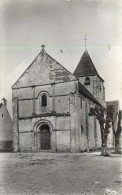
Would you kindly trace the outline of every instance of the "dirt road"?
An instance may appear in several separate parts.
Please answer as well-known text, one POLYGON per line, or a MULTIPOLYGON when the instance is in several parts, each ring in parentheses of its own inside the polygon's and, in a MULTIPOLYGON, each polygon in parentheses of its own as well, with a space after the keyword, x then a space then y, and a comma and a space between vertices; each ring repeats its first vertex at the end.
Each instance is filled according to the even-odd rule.
POLYGON ((22 195, 27 194, 39 194, 46 195, 50 194, 65 195, 69 194, 73 195, 77 195, 81 194, 86 195, 94 195, 115 194, 120 195, 120 167, 120 157, 115 156, 111 157, 101 157, 99 153, 68 154, 56 153, 44 153, 0 153, 0 194, 7 194, 11 195, 16 194, 22 195))

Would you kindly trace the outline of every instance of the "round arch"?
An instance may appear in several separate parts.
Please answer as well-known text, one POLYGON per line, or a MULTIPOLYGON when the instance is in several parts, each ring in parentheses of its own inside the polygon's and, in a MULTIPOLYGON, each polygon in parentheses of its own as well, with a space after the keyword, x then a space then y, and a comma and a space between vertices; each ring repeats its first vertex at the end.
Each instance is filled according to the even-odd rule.
POLYGON ((40 97, 43 95, 47 95, 49 98, 49 93, 46 91, 43 91, 39 92, 39 94, 37 96, 38 99, 40 95, 40 97))
MULTIPOLYGON (((40 106, 39 107, 43 109, 44 108, 48 107, 49 105, 49 93, 46 91, 41 91, 38 95, 38 97, 37 95, 38 101, 40 106)), ((43 110, 42 111, 43 113, 43 110)))
POLYGON ((49 127, 50 132, 52 132, 53 128, 52 124, 47 120, 43 119, 41 120, 40 120, 37 122, 36 123, 34 126, 34 129, 33 129, 35 133, 38 131, 39 131, 40 126, 44 125, 48 125, 49 127))
POLYGON ((47 150, 52 149, 52 134, 53 128, 52 124, 47 120, 43 119, 41 120, 39 120, 34 126, 34 130, 33 128, 34 134, 33 133, 34 137, 34 149, 35 153, 37 151, 44 150, 42 149, 47 150))

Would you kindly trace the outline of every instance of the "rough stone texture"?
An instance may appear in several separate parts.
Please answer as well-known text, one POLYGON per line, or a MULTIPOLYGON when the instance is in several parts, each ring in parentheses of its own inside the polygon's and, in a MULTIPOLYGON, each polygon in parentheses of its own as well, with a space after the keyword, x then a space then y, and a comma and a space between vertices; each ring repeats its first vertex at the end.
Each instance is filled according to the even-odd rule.
POLYGON ((21 151, 25 151, 28 152, 28 151, 32 152, 33 151, 32 147, 33 143, 33 139, 32 141, 33 135, 32 137, 33 133, 19 133, 19 146, 21 151))
POLYGON ((57 151, 60 152, 60 151, 63 152, 70 152, 70 130, 66 131, 57 131, 57 151))
MULTIPOLYGON (((104 82, 96 75, 94 76, 88 76, 90 79, 90 85, 85 85, 85 86, 94 96, 102 105, 106 105, 104 103, 105 99, 104 101, 104 82)), ((86 76, 82 77, 84 76, 78 78, 80 82, 84 85, 84 83, 86 76)))
POLYGON ((14 99, 13 100, 13 146, 14 152, 19 152, 20 151, 19 144, 19 121, 18 116, 19 118, 18 114, 19 110, 18 112, 18 99, 16 98, 14 99))
POLYGON ((12 134, 13 128, 13 123, 11 118, 5 105, 3 103, 0 108, 0 151, 11 151, 13 146, 12 147, 13 143, 13 132, 12 134))

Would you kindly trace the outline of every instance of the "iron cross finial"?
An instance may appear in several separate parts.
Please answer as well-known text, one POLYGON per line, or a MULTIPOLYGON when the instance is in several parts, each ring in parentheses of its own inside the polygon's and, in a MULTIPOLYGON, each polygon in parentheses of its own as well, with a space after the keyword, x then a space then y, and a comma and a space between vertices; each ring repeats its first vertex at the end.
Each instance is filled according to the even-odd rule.
POLYGON ((87 38, 87 34, 85 34, 85 38, 83 39, 85 42, 85 50, 87 46, 86 44, 87 38))
POLYGON ((42 47, 42 50, 44 50, 45 46, 43 43, 41 47, 42 47))

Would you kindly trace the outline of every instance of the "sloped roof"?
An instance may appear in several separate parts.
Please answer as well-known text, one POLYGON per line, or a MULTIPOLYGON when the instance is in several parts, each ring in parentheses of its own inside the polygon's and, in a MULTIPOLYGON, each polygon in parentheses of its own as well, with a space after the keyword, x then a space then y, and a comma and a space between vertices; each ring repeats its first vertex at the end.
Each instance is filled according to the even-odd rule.
POLYGON ((79 88, 79 92, 84 95, 98 105, 103 107, 101 103, 98 101, 96 99, 88 90, 86 87, 79 82, 78 81, 79 88))
POLYGON ((93 63, 89 54, 87 50, 86 49, 82 56, 73 74, 77 77, 84 76, 92 76, 97 75, 103 80, 99 75, 93 63))

